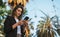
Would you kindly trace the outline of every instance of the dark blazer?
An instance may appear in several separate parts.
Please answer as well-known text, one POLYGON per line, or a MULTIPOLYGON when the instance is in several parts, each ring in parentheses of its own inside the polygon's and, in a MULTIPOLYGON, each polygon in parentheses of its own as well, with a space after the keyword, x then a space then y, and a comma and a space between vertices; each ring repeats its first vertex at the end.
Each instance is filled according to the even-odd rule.
POLYGON ((14 18, 15 17, 10 16, 7 16, 7 17, 4 23, 4 27, 5 37, 17 37, 17 27, 14 29, 12 29, 12 24, 13 26, 16 22, 14 18))

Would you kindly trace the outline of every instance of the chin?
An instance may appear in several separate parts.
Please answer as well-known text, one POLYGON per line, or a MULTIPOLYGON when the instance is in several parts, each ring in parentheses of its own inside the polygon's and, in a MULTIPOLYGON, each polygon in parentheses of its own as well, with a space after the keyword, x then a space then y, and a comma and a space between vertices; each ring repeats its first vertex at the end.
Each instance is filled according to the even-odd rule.
POLYGON ((20 16, 19 14, 18 17, 20 16))
POLYGON ((18 16, 20 16, 19 14, 18 16))

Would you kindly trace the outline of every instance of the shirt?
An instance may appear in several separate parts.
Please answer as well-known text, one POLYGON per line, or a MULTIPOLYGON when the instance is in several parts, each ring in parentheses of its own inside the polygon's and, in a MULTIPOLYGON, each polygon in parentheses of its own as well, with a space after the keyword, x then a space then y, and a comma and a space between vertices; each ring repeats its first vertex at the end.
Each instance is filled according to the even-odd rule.
MULTIPOLYGON (((21 34, 21 30, 20 26, 17 26, 17 34, 21 34)), ((15 18, 15 21, 18 22, 19 22, 19 20, 15 18)))

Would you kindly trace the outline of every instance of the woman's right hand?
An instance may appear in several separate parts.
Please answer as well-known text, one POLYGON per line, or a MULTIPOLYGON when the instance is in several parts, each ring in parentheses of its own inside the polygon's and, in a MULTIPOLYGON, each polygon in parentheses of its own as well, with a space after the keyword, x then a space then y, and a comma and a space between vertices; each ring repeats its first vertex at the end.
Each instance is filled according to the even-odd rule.
POLYGON ((25 20, 20 20, 18 23, 18 25, 22 25, 24 22, 23 21, 25 20))
POLYGON ((12 26, 13 30, 14 29, 18 26, 23 24, 23 20, 20 20, 20 21, 16 23, 13 25, 12 26))
POLYGON ((27 25, 28 23, 28 21, 24 20, 20 20, 18 23, 18 25, 23 25, 23 24, 27 25))

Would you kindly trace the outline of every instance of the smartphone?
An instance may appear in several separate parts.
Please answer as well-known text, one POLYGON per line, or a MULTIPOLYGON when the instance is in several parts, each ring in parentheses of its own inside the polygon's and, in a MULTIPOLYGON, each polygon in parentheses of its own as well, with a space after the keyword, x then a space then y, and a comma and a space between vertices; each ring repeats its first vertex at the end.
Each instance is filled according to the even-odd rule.
POLYGON ((26 16, 24 19, 24 20, 28 20, 30 18, 26 16))

